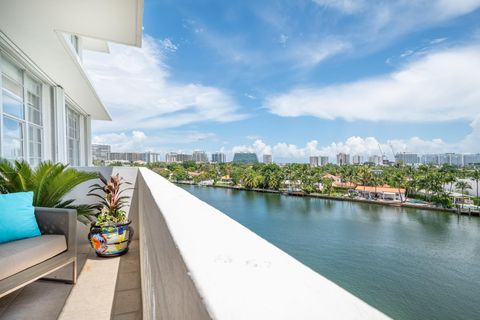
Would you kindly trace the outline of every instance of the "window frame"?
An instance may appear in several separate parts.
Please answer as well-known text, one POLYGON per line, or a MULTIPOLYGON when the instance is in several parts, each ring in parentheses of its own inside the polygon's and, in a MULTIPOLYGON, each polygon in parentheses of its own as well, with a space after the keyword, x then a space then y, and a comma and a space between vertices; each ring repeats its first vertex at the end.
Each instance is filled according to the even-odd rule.
POLYGON ((31 165, 36 165, 45 159, 45 152, 44 148, 45 142, 45 110, 43 93, 44 83, 40 79, 30 72, 19 62, 0 48, 0 122, 1 126, 0 135, 0 157, 7 159, 4 153, 5 136, 4 133, 4 118, 6 118, 20 123, 22 127, 22 157, 15 159, 7 158, 10 160, 25 160, 31 165), (3 87, 3 76, 10 78, 8 75, 2 73, 4 62, 9 63, 20 70, 21 74, 22 95, 21 100, 23 115, 23 119, 14 115, 6 114, 3 109, 3 94, 4 90, 10 95, 18 97, 15 93, 3 87), (40 112, 40 124, 34 123, 30 117, 29 108, 32 107, 28 100, 27 76, 32 81, 38 85, 38 95, 39 108, 36 110, 40 112), (40 130, 40 157, 31 157, 30 143, 39 144, 35 141, 30 141, 30 134, 29 136, 30 126, 40 130))
POLYGON ((81 145, 82 141, 81 130, 81 123, 83 116, 71 103, 67 102, 65 104, 65 137, 66 143, 65 147, 66 151, 66 161, 72 166, 80 166, 82 161, 81 156, 81 145), (70 113, 76 116, 77 123, 76 124, 75 133, 79 137, 70 137, 70 129, 69 125, 70 121, 70 113), (71 140, 75 142, 76 150, 75 154, 75 147, 72 155, 72 159, 70 159, 70 142, 71 140))

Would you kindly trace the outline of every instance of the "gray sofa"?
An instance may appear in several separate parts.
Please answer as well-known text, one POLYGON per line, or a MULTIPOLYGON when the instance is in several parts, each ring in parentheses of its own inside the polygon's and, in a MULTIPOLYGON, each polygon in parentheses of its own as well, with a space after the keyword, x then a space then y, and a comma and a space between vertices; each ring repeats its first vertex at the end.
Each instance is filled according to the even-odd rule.
POLYGON ((35 208, 35 215, 41 232, 41 236, 0 244, 0 298, 69 264, 72 264, 72 278, 67 280, 57 279, 51 279, 72 283, 76 283, 76 210, 68 209, 35 208))

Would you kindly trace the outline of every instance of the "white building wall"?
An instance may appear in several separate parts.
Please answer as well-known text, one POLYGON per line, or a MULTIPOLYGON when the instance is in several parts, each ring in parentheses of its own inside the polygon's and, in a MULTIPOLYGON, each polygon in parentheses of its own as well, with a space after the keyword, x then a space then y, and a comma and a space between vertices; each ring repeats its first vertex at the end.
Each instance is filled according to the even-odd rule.
MULTIPOLYGON (((0 36, 0 55, 19 68, 26 74, 41 84, 41 102, 42 126, 42 156, 41 160, 67 163, 66 116, 66 96, 64 90, 61 86, 52 83, 48 77, 35 67, 34 63, 27 58, 21 55, 11 42, 8 43, 0 36)), ((91 165, 91 118, 82 110, 76 105, 76 110, 80 115, 80 149, 79 147, 80 158, 79 165, 84 166, 91 165)), ((24 160, 28 160, 29 151, 28 134, 28 127, 24 125, 23 134, 24 140, 23 147, 24 160)), ((3 124, 0 120, 0 145, 4 143, 3 136, 3 124)), ((28 111, 24 105, 24 113, 27 114, 28 111)))

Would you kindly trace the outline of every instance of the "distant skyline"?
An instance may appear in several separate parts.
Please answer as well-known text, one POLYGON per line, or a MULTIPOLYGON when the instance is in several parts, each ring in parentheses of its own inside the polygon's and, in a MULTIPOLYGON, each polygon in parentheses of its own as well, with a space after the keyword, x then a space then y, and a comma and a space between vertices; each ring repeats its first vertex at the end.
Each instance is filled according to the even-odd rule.
POLYGON ((111 54, 85 52, 84 61, 88 72, 113 118, 113 122, 93 122, 93 142, 110 144, 117 151, 154 151, 163 154, 170 151, 201 149, 209 152, 222 151, 229 155, 236 151, 252 151, 260 154, 269 153, 279 162, 307 161, 310 155, 324 154, 331 157, 340 152, 355 154, 379 154, 378 143, 391 158, 390 143, 397 152, 437 153, 448 152, 480 152, 480 71, 480 43, 480 0, 419 0, 412 3, 397 1, 338 0, 258 1, 226 2, 222 1, 155 1, 145 0, 143 49, 110 44, 111 54))

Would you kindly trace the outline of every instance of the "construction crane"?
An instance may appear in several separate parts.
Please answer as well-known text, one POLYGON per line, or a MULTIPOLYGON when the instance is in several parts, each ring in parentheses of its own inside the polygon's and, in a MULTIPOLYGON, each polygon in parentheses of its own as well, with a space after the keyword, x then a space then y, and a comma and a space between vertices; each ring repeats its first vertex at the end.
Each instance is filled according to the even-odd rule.
POLYGON ((395 159, 395 154, 396 156, 392 143, 389 143, 389 145, 392 151, 393 156, 395 159))
POLYGON ((382 158, 382 163, 383 165, 383 161, 387 158, 386 157, 381 147, 380 143, 378 143, 378 145, 382 158))

